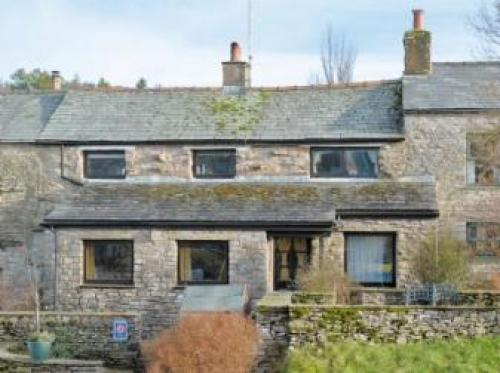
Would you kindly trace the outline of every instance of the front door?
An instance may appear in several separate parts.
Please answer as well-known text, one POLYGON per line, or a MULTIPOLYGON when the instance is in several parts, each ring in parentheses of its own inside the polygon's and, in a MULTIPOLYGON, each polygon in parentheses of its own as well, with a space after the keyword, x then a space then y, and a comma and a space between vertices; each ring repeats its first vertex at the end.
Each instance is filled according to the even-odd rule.
POLYGON ((297 282, 300 271, 305 269, 310 264, 311 248, 311 239, 304 237, 274 237, 274 290, 297 290, 297 282))

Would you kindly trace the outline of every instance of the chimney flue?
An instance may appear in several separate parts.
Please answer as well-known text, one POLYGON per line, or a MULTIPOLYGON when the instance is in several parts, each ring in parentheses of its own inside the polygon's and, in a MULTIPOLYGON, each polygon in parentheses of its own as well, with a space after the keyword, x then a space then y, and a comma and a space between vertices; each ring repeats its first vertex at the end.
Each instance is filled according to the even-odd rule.
POLYGON ((236 42, 232 42, 230 48, 231 49, 230 54, 230 62, 242 62, 242 51, 240 45, 236 42))
POLYGON ((431 50, 432 36, 430 32, 424 29, 424 10, 420 9, 413 9, 413 29, 405 33, 403 43, 404 41, 405 55, 405 75, 423 75, 430 74, 432 69, 431 54, 431 50))
POLYGON ((59 71, 52 71, 51 78, 52 90, 57 91, 61 90, 62 88, 62 79, 61 75, 59 71))
POLYGON ((424 28, 424 10, 422 9, 415 9, 413 10, 414 22, 414 30, 423 30, 424 28))
POLYGON ((250 87, 250 64, 242 59, 243 54, 240 45, 236 42, 232 42, 230 46, 230 60, 222 63, 223 69, 223 93, 226 95, 241 95, 245 93, 246 88, 250 87))

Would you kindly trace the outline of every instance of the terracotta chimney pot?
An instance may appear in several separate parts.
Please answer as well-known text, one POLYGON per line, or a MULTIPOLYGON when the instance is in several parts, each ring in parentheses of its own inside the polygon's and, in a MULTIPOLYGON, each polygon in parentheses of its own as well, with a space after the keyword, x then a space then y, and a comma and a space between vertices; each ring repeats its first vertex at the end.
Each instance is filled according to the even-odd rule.
POLYGON ((422 9, 415 9, 413 10, 414 22, 414 30, 423 30, 424 28, 424 10, 422 9))
POLYGON ((230 59, 231 62, 242 62, 242 50, 240 46, 237 42, 232 42, 230 48, 231 48, 230 59))

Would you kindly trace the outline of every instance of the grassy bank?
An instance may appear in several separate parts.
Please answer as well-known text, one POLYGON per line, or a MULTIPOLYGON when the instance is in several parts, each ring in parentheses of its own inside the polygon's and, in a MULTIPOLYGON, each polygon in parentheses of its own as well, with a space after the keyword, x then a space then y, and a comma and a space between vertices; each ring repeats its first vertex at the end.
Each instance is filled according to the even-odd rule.
POLYGON ((377 372, 412 372, 497 372, 500 366, 500 337, 495 338, 487 338, 467 339, 456 341, 440 341, 417 343, 402 345, 389 344, 373 345, 351 342, 338 343, 322 349, 312 348, 304 348, 291 353, 283 372, 317 373, 324 372, 377 372))

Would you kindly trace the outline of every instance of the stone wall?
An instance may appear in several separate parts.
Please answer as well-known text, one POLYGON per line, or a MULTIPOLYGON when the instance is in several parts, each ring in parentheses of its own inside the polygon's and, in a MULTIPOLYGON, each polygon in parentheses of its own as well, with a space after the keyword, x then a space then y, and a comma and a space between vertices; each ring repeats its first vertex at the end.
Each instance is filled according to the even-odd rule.
POLYGON ((143 336, 148 337, 172 325, 177 319, 183 293, 177 282, 177 240, 223 240, 229 242, 229 283, 247 285, 250 298, 259 298, 269 291, 267 274, 269 250, 266 233, 262 231, 201 231, 155 229, 151 230, 143 229, 60 229, 58 233, 58 262, 56 304, 57 310, 72 311, 129 311, 140 312, 144 317, 143 336), (87 285, 83 283, 83 242, 87 239, 126 239, 134 241, 134 284, 130 286, 109 286, 87 285))
MULTIPOLYGON (((193 159, 192 154, 195 149, 236 148, 236 178, 265 180, 280 177, 301 178, 307 180, 310 175, 310 145, 271 145, 233 146, 157 145, 118 146, 70 146, 64 147, 63 171, 65 176, 77 183, 85 183, 83 154, 84 150, 101 149, 125 149, 127 169, 127 178, 131 180, 192 180, 193 159)), ((405 166, 404 162, 406 148, 403 142, 382 145, 380 149, 380 165, 381 177, 393 179, 403 176, 405 166)))
POLYGON ((337 306, 318 304, 277 304, 265 298, 256 308, 254 316, 262 335, 259 357, 255 368, 255 372, 268 372, 284 359, 288 350, 310 343, 320 346, 326 343, 342 340, 368 341, 372 343, 405 343, 433 339, 488 336, 500 336, 500 307, 470 307, 380 306, 337 306))
MULTIPOLYGON (((40 278, 40 290, 43 306, 49 309, 53 304, 54 235, 49 231, 39 230, 39 225, 45 213, 50 210, 55 202, 63 200, 73 192, 74 184, 60 178, 60 148, 53 146, 36 146, 28 144, 1 144, 0 150, 0 284, 15 285, 19 290, 28 286, 27 269, 26 264, 28 253, 32 251, 32 258, 37 267, 40 278)), ((0 299, 0 311, 3 303, 6 299, 0 299)))
MULTIPOLYGON (((138 314, 126 313, 93 313, 41 312, 41 329, 54 332, 61 328, 68 334, 72 335, 71 348, 77 352, 75 358, 93 360, 103 360, 106 365, 118 367, 135 367, 142 328, 141 319, 138 314), (129 340, 125 342, 113 342, 112 337, 112 329, 113 319, 127 319, 129 326, 129 340)), ((24 342, 35 329, 33 312, 0 312, 0 342, 24 342)))
POLYGON ((334 230, 329 237, 323 237, 320 249, 324 258, 330 258, 341 265, 340 271, 343 271, 344 256, 345 248, 345 233, 375 232, 396 233, 396 286, 401 287, 413 281, 410 265, 410 259, 414 252, 418 247, 421 241, 429 231, 434 229, 437 220, 430 219, 343 219, 340 228, 334 230))
MULTIPOLYGON (((466 222, 500 222, 500 186, 483 187, 467 184, 466 174, 467 138, 467 133, 482 133, 500 129, 500 116, 496 114, 462 114, 438 115, 428 114, 406 115, 405 124, 407 138, 406 143, 406 166, 405 175, 412 176, 432 175, 436 178, 437 198, 440 214, 440 226, 444 229, 450 229, 459 237, 465 240, 466 236, 466 222)), ((489 264, 476 264, 476 271, 486 275, 500 272, 500 258, 492 258, 489 264)))

